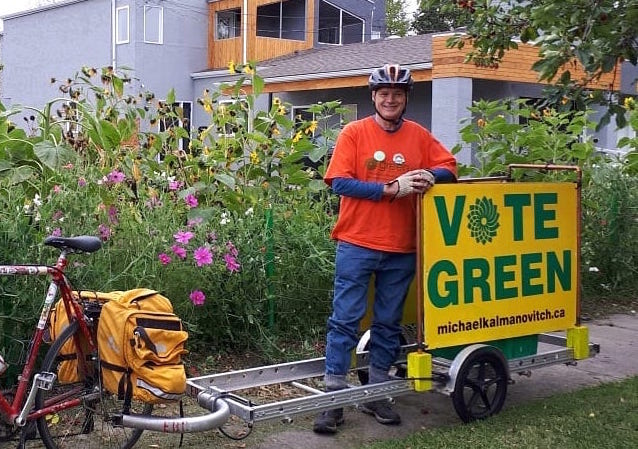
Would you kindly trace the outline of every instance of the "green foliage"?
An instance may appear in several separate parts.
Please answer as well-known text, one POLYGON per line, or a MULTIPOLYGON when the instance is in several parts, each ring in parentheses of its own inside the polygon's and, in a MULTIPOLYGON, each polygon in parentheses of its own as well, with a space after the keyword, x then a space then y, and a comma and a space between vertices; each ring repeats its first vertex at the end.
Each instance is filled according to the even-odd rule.
POLYGON ((638 19, 638 0, 552 0, 520 1, 458 0, 451 2, 443 0, 424 0, 423 7, 437 10, 444 14, 459 14, 462 22, 466 27, 464 31, 449 38, 446 44, 451 47, 464 48, 466 44, 472 46, 465 61, 488 67, 496 67, 507 51, 518 47, 518 42, 534 44, 539 50, 539 60, 533 64, 532 69, 538 72, 539 79, 553 83, 552 90, 560 90, 560 95, 582 103, 596 102, 607 106, 607 114, 600 120, 599 127, 605 125, 615 115, 618 127, 625 127, 624 111, 614 96, 606 95, 601 91, 592 94, 584 88, 589 82, 597 80, 604 74, 616 71, 617 62, 627 61, 634 65, 638 64, 638 28, 635 24, 638 19), (585 70, 586 76, 581 79, 574 79, 570 70, 577 61, 585 70))
MULTIPOLYGON (((71 279, 75 288, 107 291, 146 286, 165 292, 190 328, 192 348, 205 347, 207 352, 252 348, 272 357, 286 357, 278 342, 300 340, 323 331, 331 302, 333 245, 328 236, 335 218, 331 213, 333 200, 320 179, 337 132, 331 128, 345 112, 336 101, 310 106, 313 120, 290 119, 289 106, 276 99, 269 111, 255 111, 255 98, 264 84, 250 64, 232 69, 243 74, 238 81, 215 92, 205 92, 199 103, 210 116, 210 127, 194 137, 176 124, 183 122, 183 112, 175 103, 175 92, 168 92, 165 101, 157 101, 152 93, 126 94, 130 77, 124 72, 86 68, 59 86, 66 97, 55 99, 26 119, 28 131, 17 128, 7 120, 22 111, 18 108, 0 113, 0 204, 6 216, 0 225, 4 244, 0 252, 4 263, 52 263, 57 252, 40 244, 47 235, 99 235, 105 244, 101 251, 87 256, 71 255, 71 279), (189 138, 188 151, 176 150, 179 139, 189 138), (164 131, 153 132, 158 121, 164 121, 164 131), (313 167, 301 163, 308 159, 313 167)), ((25 335, 37 318, 44 288, 34 288, 33 278, 2 278, 2 323, 12 322, 12 335, 25 335)))
POLYGON ((406 0, 388 0, 386 3, 386 33, 389 37, 393 35, 405 37, 409 29, 410 23, 407 17, 406 8, 406 0))
POLYGON ((453 8, 443 8, 441 2, 432 2, 424 1, 421 2, 411 25, 411 29, 419 35, 436 32, 448 32, 464 25, 469 18, 467 14, 464 14, 464 10, 453 8))

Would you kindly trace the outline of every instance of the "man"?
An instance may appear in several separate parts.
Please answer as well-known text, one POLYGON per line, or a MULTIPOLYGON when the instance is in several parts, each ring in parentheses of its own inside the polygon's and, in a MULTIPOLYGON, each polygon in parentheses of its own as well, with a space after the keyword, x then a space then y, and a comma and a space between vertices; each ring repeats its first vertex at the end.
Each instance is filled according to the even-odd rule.
MULTIPOLYGON (((418 195, 425 192, 437 182, 452 182, 456 180, 456 161, 449 151, 424 128, 415 122, 403 118, 413 83, 409 70, 396 65, 387 64, 371 73, 369 83, 375 115, 347 124, 340 134, 324 180, 341 198, 339 217, 331 235, 337 242, 334 289, 333 311, 328 321, 325 376, 326 390, 333 391, 347 388, 346 375, 350 367, 352 350, 356 347, 359 324, 366 312, 368 287, 371 276, 375 275, 375 293, 369 350, 369 383, 389 381, 389 369, 396 359, 400 348, 401 321, 404 302, 416 269, 416 203, 418 195)), ((374 416, 381 424, 399 424, 402 420, 385 399, 361 405, 360 410, 374 416)), ((344 421, 343 408, 325 411, 316 417, 313 430, 318 433, 333 434, 344 421)))

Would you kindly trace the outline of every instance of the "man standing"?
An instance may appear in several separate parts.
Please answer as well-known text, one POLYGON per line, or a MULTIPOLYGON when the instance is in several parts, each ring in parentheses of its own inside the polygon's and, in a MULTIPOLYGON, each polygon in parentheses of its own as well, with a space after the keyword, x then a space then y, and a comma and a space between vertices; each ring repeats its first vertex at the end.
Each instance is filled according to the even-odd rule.
MULTIPOLYGON (((418 195, 425 192, 437 182, 454 182, 456 178, 456 161, 450 152, 419 124, 403 118, 413 83, 409 70, 391 63, 371 72, 369 83, 375 115, 347 124, 340 134, 324 180, 341 198, 339 217, 331 235, 337 242, 334 289, 333 311, 328 321, 325 376, 326 390, 333 391, 347 388, 346 375, 350 367, 352 350, 356 347, 360 322, 366 312, 369 281, 375 275, 375 293, 369 350, 369 383, 389 381, 389 369, 397 358, 400 347, 401 322, 404 302, 416 269, 416 203, 418 195)), ((361 405, 361 411, 374 416, 381 424, 400 424, 401 418, 384 399, 361 405)), ((318 433, 334 434, 344 421, 343 408, 323 411, 316 417, 313 430, 318 433)))

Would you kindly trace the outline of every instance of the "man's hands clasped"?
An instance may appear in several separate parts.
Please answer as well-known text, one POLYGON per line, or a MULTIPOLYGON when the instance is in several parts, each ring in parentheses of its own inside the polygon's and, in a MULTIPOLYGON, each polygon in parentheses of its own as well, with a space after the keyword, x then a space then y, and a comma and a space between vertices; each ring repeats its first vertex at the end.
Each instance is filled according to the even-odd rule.
POLYGON ((396 184, 396 192, 393 196, 393 199, 399 198, 416 193, 424 193, 435 184, 435 180, 434 176, 430 171, 422 169, 417 169, 405 173, 388 183, 393 189, 396 184))

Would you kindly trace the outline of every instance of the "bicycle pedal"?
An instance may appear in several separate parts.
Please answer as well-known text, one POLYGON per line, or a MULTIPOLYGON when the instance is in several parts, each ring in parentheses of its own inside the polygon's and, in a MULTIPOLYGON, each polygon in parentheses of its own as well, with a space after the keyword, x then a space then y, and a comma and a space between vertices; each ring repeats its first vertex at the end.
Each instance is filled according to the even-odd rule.
POLYGON ((48 372, 42 372, 35 375, 34 382, 36 388, 44 390, 51 390, 52 386, 58 376, 54 373, 48 372))

